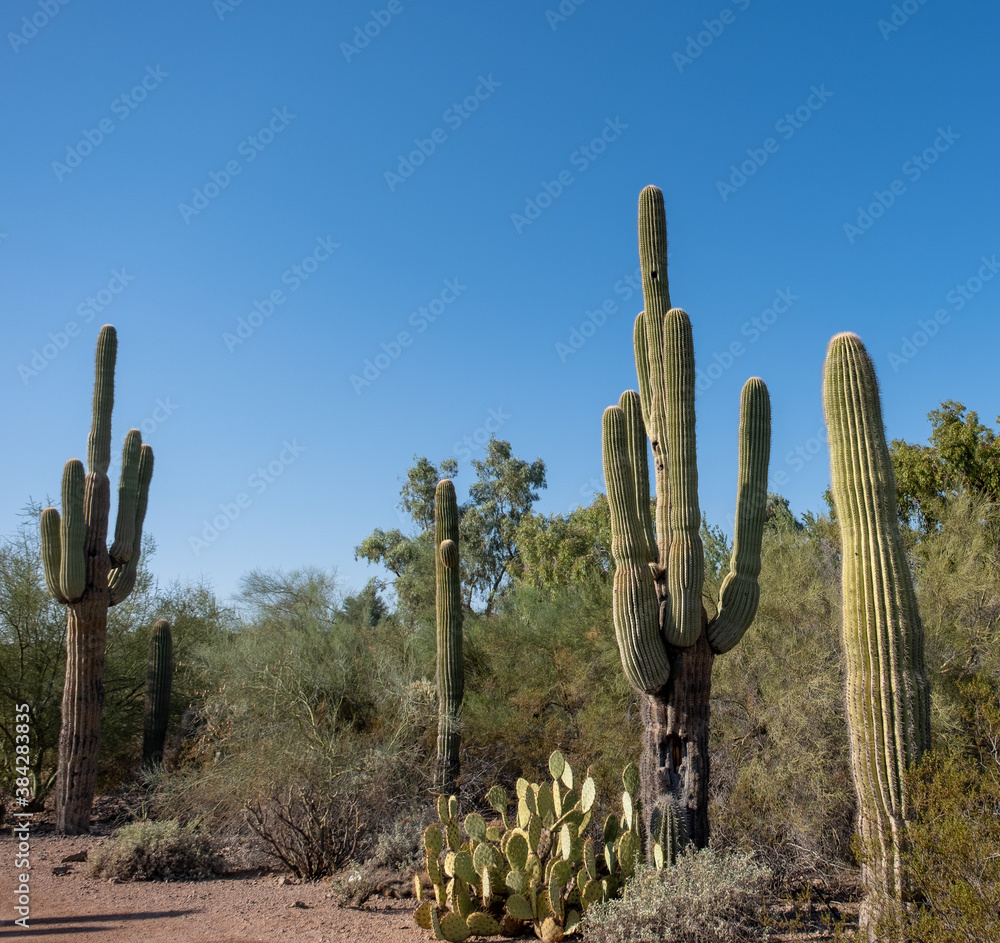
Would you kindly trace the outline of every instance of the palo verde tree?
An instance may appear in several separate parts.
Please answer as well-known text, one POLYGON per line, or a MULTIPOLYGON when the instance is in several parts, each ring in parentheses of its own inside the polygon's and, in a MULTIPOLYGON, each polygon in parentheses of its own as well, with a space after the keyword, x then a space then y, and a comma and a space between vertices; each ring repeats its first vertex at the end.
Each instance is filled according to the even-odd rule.
POLYGON ((139 429, 129 430, 123 448, 115 539, 109 550, 107 544, 110 497, 109 469, 117 337, 114 327, 106 324, 100 331, 97 346, 92 422, 88 443, 87 473, 78 458, 67 461, 62 480, 62 515, 54 506, 43 510, 40 521, 42 558, 48 591, 55 600, 67 606, 66 664, 56 792, 57 830, 64 835, 88 833, 96 780, 101 720, 104 700, 103 673, 109 607, 123 601, 134 587, 140 553, 142 528, 153 467, 153 449, 142 443, 139 429))
POLYGON ((709 621, 703 602, 704 556, 698 495, 695 438, 695 369, 691 322, 685 311, 670 306, 667 278, 666 218, 661 190, 648 185, 639 197, 639 249, 645 308, 635 321, 634 344, 640 392, 626 391, 603 415, 603 458, 612 529, 612 553, 615 560, 613 620, 625 675, 639 695, 644 732, 640 767, 642 804, 650 843, 655 812, 660 821, 679 815, 689 838, 698 848, 708 845, 709 707, 713 658, 737 645, 756 615, 770 443, 770 406, 767 388, 759 378, 748 379, 741 394, 736 522, 730 570, 721 587, 718 613, 709 621), (655 528, 650 512, 647 436, 652 447, 656 484, 655 528))

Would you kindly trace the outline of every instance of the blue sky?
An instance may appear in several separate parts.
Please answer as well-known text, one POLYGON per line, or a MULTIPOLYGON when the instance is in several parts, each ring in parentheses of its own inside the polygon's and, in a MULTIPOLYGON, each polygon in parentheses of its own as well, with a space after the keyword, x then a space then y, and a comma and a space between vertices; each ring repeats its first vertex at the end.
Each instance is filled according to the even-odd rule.
POLYGON ((888 436, 926 441, 926 412, 956 398, 991 423, 996 415, 998 204, 995 40, 1000 7, 933 0, 819 5, 755 0, 666 3, 547 0, 502 5, 424 0, 270 4, 262 0, 149 3, 9 0, 0 16, 0 339, 7 459, 0 467, 1 533, 13 533, 27 500, 58 499, 63 462, 86 452, 95 336, 107 321, 119 330, 114 446, 136 425, 157 456, 145 528, 158 542, 152 568, 162 582, 206 577, 224 597, 252 567, 336 566, 348 590, 376 572, 352 553, 372 528, 405 525, 396 508, 401 478, 416 455, 459 458, 459 497, 474 478, 469 462, 493 428, 523 459, 546 461, 549 482, 537 509, 565 513, 601 489, 601 410, 636 384, 630 333, 642 299, 635 291, 637 193, 650 182, 664 189, 668 215, 671 299, 691 314, 702 387, 697 399, 701 505, 711 521, 732 529, 739 388, 751 374, 766 379, 773 404, 771 483, 798 511, 820 510, 829 472, 821 405, 821 368, 828 338, 845 329, 860 333, 879 368, 888 436), (206 524, 228 512, 227 527, 206 541, 206 524))

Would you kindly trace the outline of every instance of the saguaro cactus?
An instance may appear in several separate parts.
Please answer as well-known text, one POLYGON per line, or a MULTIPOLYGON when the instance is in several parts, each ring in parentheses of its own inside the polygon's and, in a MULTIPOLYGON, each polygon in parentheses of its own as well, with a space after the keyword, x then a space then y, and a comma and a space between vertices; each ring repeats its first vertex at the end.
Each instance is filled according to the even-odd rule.
POLYGON ((173 659, 171 627, 167 620, 161 619, 156 622, 150 635, 147 657, 145 688, 143 748, 143 768, 151 769, 159 765, 162 760, 169 715, 173 668, 173 659))
POLYGON ((459 565, 459 517, 455 489, 452 480, 444 479, 438 482, 435 493, 436 629, 437 653, 437 683, 439 702, 439 720, 437 745, 438 785, 448 795, 454 790, 459 770, 460 719, 464 687, 461 592, 459 565))
POLYGON ((656 809, 681 815, 687 836, 699 848, 708 843, 709 703, 713 658, 737 645, 756 613, 770 443, 770 406, 767 388, 759 378, 748 379, 741 394, 736 525, 730 571, 722 586, 719 612, 710 622, 702 603, 703 565, 695 442, 695 367, 690 319, 683 310, 669 307, 666 224, 662 193, 655 187, 645 187, 639 198, 639 245, 645 308, 635 321, 634 342, 640 393, 626 391, 617 405, 606 408, 603 419, 604 472, 610 507, 615 564, 613 614, 616 635, 626 677, 640 694, 644 733, 641 764, 641 797, 649 842, 656 809), (655 529, 650 514, 646 434, 652 446, 656 484, 655 529))
POLYGON ((67 663, 63 697, 56 795, 57 829, 62 834, 87 833, 95 786, 103 700, 103 674, 108 608, 125 599, 134 586, 153 462, 152 448, 142 444, 139 429, 129 430, 124 442, 115 539, 109 551, 106 545, 110 504, 109 466, 117 336, 114 327, 106 324, 100 331, 97 346, 92 422, 88 443, 88 472, 77 458, 65 463, 62 486, 62 515, 52 506, 41 514, 41 547, 47 588, 54 599, 67 605, 67 663))
POLYGON ((847 664, 847 713, 851 744, 852 772, 859 803, 859 826, 864 852, 863 876, 868 892, 861 911, 861 930, 874 941, 879 918, 906 903, 908 896, 901 860, 910 812, 903 773, 929 746, 929 690, 924 664, 923 632, 898 523, 896 483, 884 433, 878 385, 873 365, 858 335, 842 332, 830 341, 824 371, 824 405, 831 455, 832 491, 841 533, 843 570, 843 639, 847 664))

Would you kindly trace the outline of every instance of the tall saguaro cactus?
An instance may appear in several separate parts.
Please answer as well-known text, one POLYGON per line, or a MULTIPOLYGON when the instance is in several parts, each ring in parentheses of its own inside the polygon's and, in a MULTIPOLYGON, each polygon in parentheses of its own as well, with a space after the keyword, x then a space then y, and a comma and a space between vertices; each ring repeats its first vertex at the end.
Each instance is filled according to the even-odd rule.
POLYGON ((444 479, 438 482, 435 492, 436 633, 437 649, 437 685, 439 701, 439 720, 437 745, 438 785, 446 794, 454 791, 459 769, 460 719, 464 687, 461 592, 459 564, 459 517, 455 489, 452 480, 444 479))
POLYGON ((639 390, 623 393, 618 405, 606 408, 603 419, 603 457, 612 528, 612 552, 616 563, 612 613, 625 676, 640 695, 644 734, 640 766, 642 802, 648 836, 654 811, 670 803, 683 818, 688 837, 698 848, 708 844, 709 704, 713 658, 737 645, 756 614, 770 444, 770 406, 767 388, 759 378, 748 379, 741 394, 736 525, 730 571, 722 586, 719 613, 709 622, 702 601, 703 565, 695 442, 695 371, 691 323, 685 311, 670 306, 667 278, 666 220, 661 190, 650 186, 641 191, 639 202, 639 245, 645 309, 635 320, 634 341, 639 390), (652 447, 656 485, 655 527, 650 512, 647 436, 652 447))
POLYGON ((67 605, 67 663, 63 697, 56 795, 57 829, 62 834, 88 833, 96 778, 103 696, 103 674, 108 608, 127 598, 135 582, 153 461, 152 448, 142 444, 139 429, 129 430, 124 442, 115 537, 110 550, 106 547, 110 506, 109 464, 117 337, 113 325, 103 326, 97 344, 92 424, 88 442, 87 473, 78 458, 65 463, 62 486, 62 515, 52 506, 41 514, 41 547, 47 588, 54 599, 67 605))
POLYGON ((146 769, 156 768, 162 761, 169 715, 173 669, 173 653, 171 627, 167 620, 161 619, 154 624, 149 641, 146 666, 142 765, 146 769))
POLYGON ((824 371, 824 407, 830 442, 832 491, 842 538, 843 636, 847 665, 847 713, 851 742, 852 773, 859 802, 859 828, 864 848, 863 876, 868 893, 861 910, 861 930, 874 941, 879 918, 906 903, 908 895, 901 857, 905 844, 910 810, 903 773, 929 746, 929 690, 924 664, 923 630, 898 524, 896 483, 884 433, 878 385, 873 365, 858 335, 843 332, 830 340, 824 371))

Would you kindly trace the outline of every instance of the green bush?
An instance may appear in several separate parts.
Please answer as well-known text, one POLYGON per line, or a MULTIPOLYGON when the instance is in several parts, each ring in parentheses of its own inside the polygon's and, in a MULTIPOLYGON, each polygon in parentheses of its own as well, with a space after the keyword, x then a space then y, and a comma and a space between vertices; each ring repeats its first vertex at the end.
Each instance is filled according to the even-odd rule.
POLYGON ((673 867, 662 870, 643 868, 627 886, 623 897, 597 906, 588 911, 582 926, 584 943, 739 943, 768 939, 759 919, 763 896, 771 883, 771 870, 755 863, 751 857, 738 852, 720 854, 710 848, 699 851, 690 848, 673 867))
POLYGON ((176 820, 160 821, 145 820, 132 823, 119 829, 110 840, 92 851, 89 858, 90 870, 93 875, 129 881, 166 879, 175 880, 200 880, 225 872, 225 864, 212 839, 190 823, 182 827, 176 820))
MULTIPOLYGON (((959 943, 996 940, 1000 905, 1000 697, 995 683, 977 679, 960 684, 968 733, 963 753, 929 752, 910 775, 909 782, 915 819, 910 828, 910 846, 904 858, 916 900, 922 902, 902 918, 904 935, 912 943, 959 943)), ((896 928, 884 927, 890 939, 896 928)))

